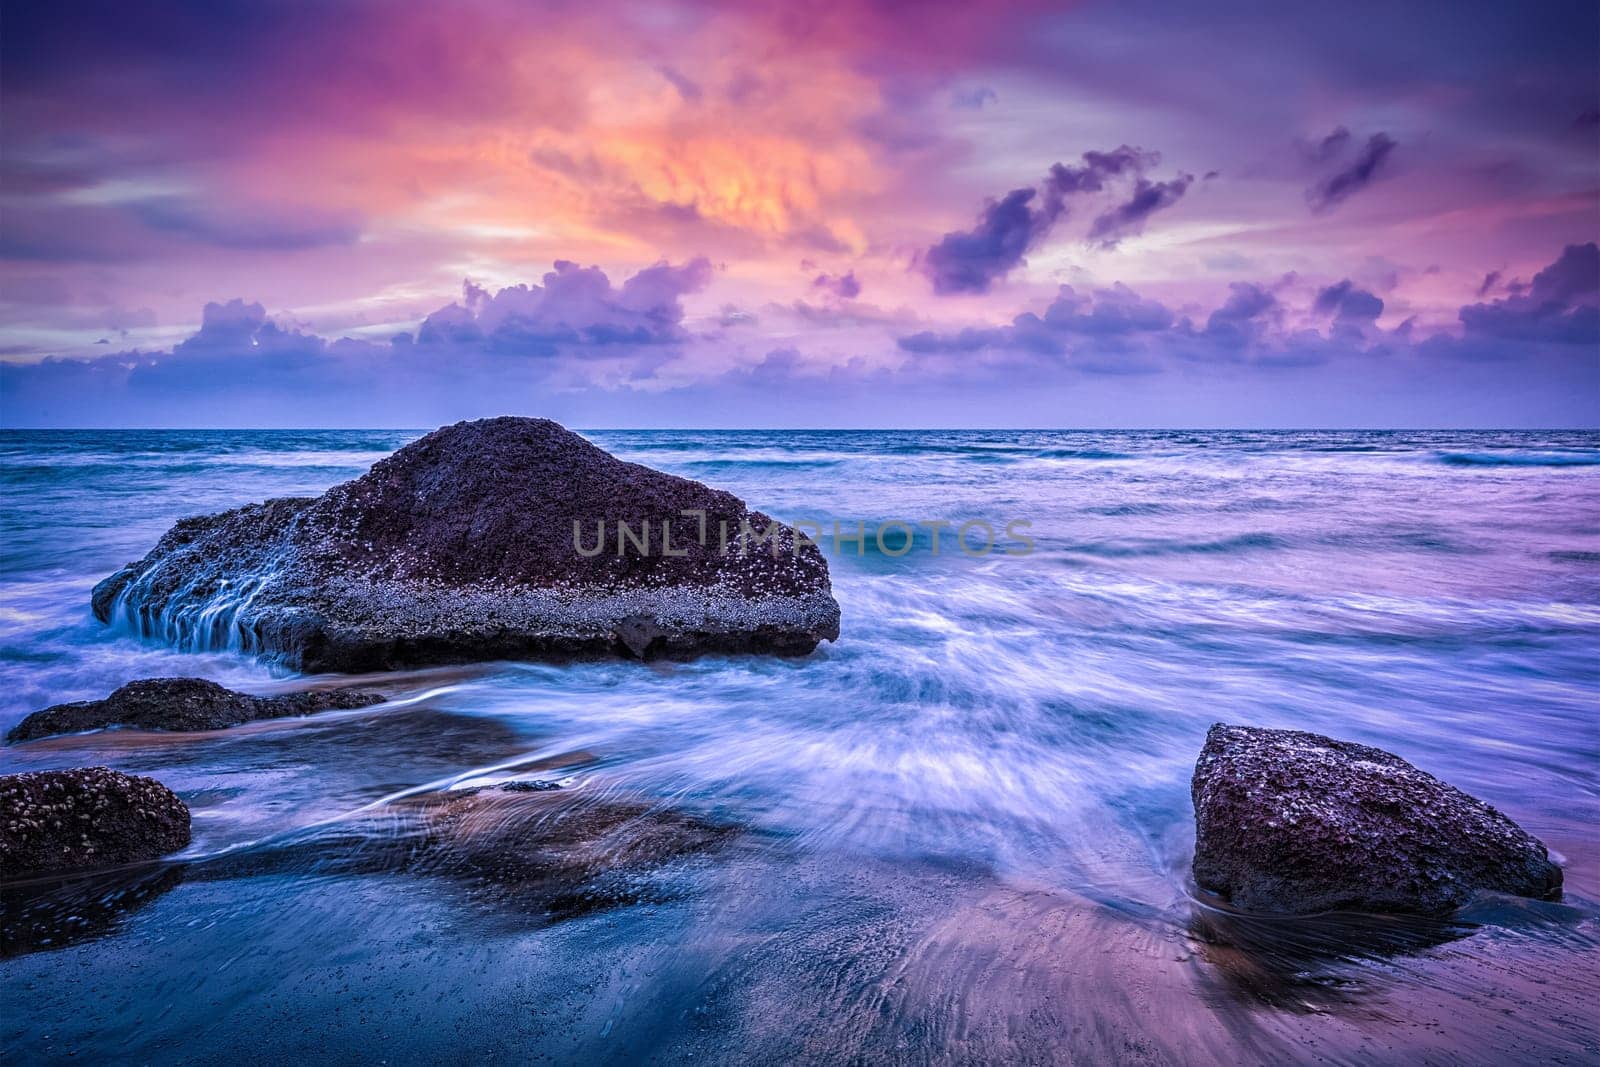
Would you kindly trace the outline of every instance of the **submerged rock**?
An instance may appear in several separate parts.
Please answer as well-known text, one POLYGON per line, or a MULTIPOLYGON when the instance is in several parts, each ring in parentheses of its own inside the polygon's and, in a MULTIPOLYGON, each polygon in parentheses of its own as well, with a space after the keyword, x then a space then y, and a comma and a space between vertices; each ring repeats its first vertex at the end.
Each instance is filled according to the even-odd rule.
POLYGON ((460 879, 481 887, 504 887, 538 908, 573 913, 650 897, 655 888, 645 876, 685 857, 714 851, 738 832, 733 825, 708 821, 694 814, 616 797, 591 797, 558 790, 508 790, 502 787, 414 798, 394 805, 395 816, 415 820, 421 835, 409 841, 410 871, 460 879))
POLYGON ((191 648, 230 647, 277 656, 298 669, 352 671, 499 658, 558 658, 605 655, 682 656, 711 651, 805 654, 838 635, 839 612, 820 550, 729 493, 620 460, 549 420, 509 417, 454 424, 429 434, 319 498, 278 499, 176 524, 144 559, 128 565, 96 586, 91 605, 101 621, 125 620, 141 632, 191 648))
POLYGON ((191 868, 190 878, 216 879, 311 871, 320 876, 398 874, 439 880, 462 888, 475 899, 548 918, 564 918, 633 903, 672 899, 678 890, 674 873, 690 860, 712 854, 740 835, 739 826, 617 795, 559 788, 517 788, 522 782, 495 786, 418 794, 391 801, 348 820, 322 825, 262 848, 233 853, 191 868))
POLYGON ((112 726, 127 726, 145 730, 184 731, 218 730, 256 720, 300 716, 322 711, 361 708, 382 702, 386 697, 376 692, 349 689, 311 690, 263 698, 234 691, 200 678, 159 678, 129 682, 104 699, 59 704, 27 716, 5 736, 8 742, 19 742, 52 735, 85 731, 112 726))
POLYGON ((1198 885, 1249 911, 1303 914, 1338 909, 1377 912, 1442 913, 1458 907, 1481 889, 1542 899, 1559 893, 1563 876, 1543 845, 1494 808, 1379 749, 1303 732, 1216 724, 1211 728, 1191 781, 1197 833, 1193 872, 1198 885))
POLYGON ((190 842, 190 812, 176 795, 154 779, 123 774, 102 766, 60 771, 40 771, 0 776, 0 875, 9 878, 33 874, 125 864, 152 859, 182 848, 190 842))

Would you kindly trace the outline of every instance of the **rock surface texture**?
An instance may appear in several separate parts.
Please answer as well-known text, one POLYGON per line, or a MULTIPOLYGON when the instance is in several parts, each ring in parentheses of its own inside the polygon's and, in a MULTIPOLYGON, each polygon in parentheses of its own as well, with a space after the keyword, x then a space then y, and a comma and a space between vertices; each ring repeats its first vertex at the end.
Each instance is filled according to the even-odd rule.
POLYGON ((407 665, 505 658, 550 659, 612 655, 684 656, 713 651, 804 654, 838 635, 839 616, 822 553, 790 530, 723 491, 617 459, 552 421, 510 417, 455 424, 435 431, 318 498, 279 499, 177 523, 146 556, 99 583, 91 599, 96 616, 192 649, 229 648, 272 655, 301 670, 375 671, 407 665))
POLYGON ((350 689, 306 691, 263 698, 234 691, 200 678, 159 678, 129 682, 104 699, 59 704, 29 715, 5 735, 8 742, 19 742, 52 735, 86 731, 111 726, 126 726, 144 730, 201 731, 222 729, 256 720, 300 716, 327 710, 361 708, 384 701, 380 693, 350 689))
POLYGON ((190 842, 190 812, 176 795, 154 779, 123 774, 101 766, 61 771, 40 771, 0 776, 0 877, 11 879, 34 874, 117 865, 152 859, 185 847, 190 842))
POLYGON ((1340 909, 1376 912, 1442 913, 1460 906, 1481 889, 1544 899, 1559 894, 1563 874, 1542 845, 1499 811, 1382 750, 1303 732, 1216 724, 1210 730, 1191 782, 1197 833, 1193 871, 1197 884, 1250 911, 1300 914, 1340 909))

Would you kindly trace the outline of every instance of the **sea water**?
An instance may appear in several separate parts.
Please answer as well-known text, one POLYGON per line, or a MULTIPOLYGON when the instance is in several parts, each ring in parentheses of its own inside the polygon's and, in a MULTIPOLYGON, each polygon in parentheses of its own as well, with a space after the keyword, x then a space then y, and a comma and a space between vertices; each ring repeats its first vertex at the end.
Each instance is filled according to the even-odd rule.
MULTIPOLYGON (((342 825, 406 792, 492 782, 546 767, 566 786, 688 811, 741 828, 738 847, 675 866, 645 899, 566 918, 495 906, 406 873, 347 873, 321 864, 114 887, 1 964, 0 1036, 15 1056, 146 1061, 314 1057, 396 1062, 719 1060, 894 1061, 1099 1058, 1184 1062, 1435 1057, 1465 1060, 1600 1055, 1593 1015, 1600 930, 1600 434, 1539 432, 590 431, 587 437, 621 457, 727 489, 779 519, 817 523, 843 615, 841 638, 803 659, 709 657, 687 663, 486 664, 363 678, 396 698, 381 707, 185 736, 110 730, 0 749, 0 771, 105 764, 165 781, 195 812, 190 869, 342 825), (1562 903, 1485 900, 1437 930, 1350 921, 1254 923, 1218 936, 1215 909, 1190 883, 1190 773, 1209 724, 1223 722, 1304 729, 1383 747, 1500 808, 1545 841, 1567 868, 1562 903)), ((393 431, 0 433, 0 730, 49 703, 99 697, 133 678, 195 674, 263 694, 306 684, 273 664, 221 650, 184 653, 92 619, 89 589, 183 518, 272 497, 319 494, 419 435, 393 431)))

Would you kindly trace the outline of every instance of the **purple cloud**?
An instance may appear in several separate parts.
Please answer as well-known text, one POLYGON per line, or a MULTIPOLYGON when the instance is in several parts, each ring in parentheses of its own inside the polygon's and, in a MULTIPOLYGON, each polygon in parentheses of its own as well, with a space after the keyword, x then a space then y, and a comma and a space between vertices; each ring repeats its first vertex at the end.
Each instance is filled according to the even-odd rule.
POLYGON ((1310 164, 1319 165, 1330 163, 1340 158, 1347 149, 1352 139, 1350 131, 1345 126, 1338 126, 1329 135, 1315 142, 1301 144, 1301 151, 1310 164))
POLYGON ((463 285, 463 300, 435 311, 423 321, 417 335, 417 344, 483 345, 493 351, 511 354, 553 355, 566 346, 670 344, 684 340, 682 297, 706 287, 712 276, 711 263, 702 256, 677 267, 663 262, 638 272, 616 289, 601 269, 558 260, 541 284, 507 287, 491 295, 469 281, 463 285))
POLYGON ((1066 211, 1066 199, 1071 196, 1101 191, 1109 181, 1125 173, 1139 173, 1159 160, 1158 155, 1124 145, 1110 152, 1090 151, 1083 154, 1081 165, 1054 164, 1040 189, 1018 188, 985 206, 973 230, 949 232, 925 253, 921 266, 938 294, 981 293, 1024 262, 1025 254, 1038 244, 1066 211))
MULTIPOLYGON (((1307 190, 1307 198, 1315 212, 1329 210, 1372 183, 1397 145, 1396 141, 1382 131, 1370 137, 1356 158, 1307 190)), ((1346 137, 1331 145, 1335 159, 1341 157, 1348 142, 1347 131, 1339 130, 1335 134, 1345 133, 1346 137)), ((1321 149, 1328 149, 1334 137, 1322 141, 1321 149)))
MULTIPOLYGON (((1346 280, 1323 289, 1312 306, 1334 319, 1326 329, 1289 329, 1273 286, 1238 282, 1202 326, 1121 284, 1086 294, 1065 286, 1042 312, 1019 313, 1010 323, 899 336, 898 349, 914 357, 909 370, 859 355, 844 365, 805 359, 791 346, 774 347, 757 364, 718 372, 716 361, 689 376, 657 377, 687 343, 714 344, 716 335, 690 335, 682 326, 681 297, 703 283, 709 264, 657 265, 616 286, 601 271, 565 264, 537 284, 492 293, 468 282, 461 300, 429 316, 433 335, 417 343, 406 333, 386 342, 323 338, 279 325, 255 302, 237 299, 208 305, 193 336, 170 350, 0 365, 6 420, 13 425, 170 425, 177 411, 191 424, 298 424, 312 416, 327 424, 418 425, 511 408, 576 419, 625 419, 630 425, 703 424, 708 410, 734 420, 764 406, 749 403, 776 386, 804 409, 780 405, 778 418, 868 419, 888 403, 928 402, 945 418, 965 417, 979 404, 991 419, 1013 418, 1020 402, 1043 418, 1115 376, 1137 374, 1148 384, 1136 392, 1096 393, 1092 404, 1115 403, 1118 411, 1140 410, 1153 391, 1166 390, 1174 426, 1214 409, 1192 402, 1193 374, 1224 376, 1260 372, 1259 385, 1288 404, 1329 396, 1394 372, 1419 375, 1403 402, 1435 396, 1419 385, 1468 374, 1515 398, 1537 389, 1546 424, 1572 423, 1596 385, 1595 343, 1600 340, 1600 248, 1574 244, 1533 279, 1524 294, 1461 309, 1465 333, 1417 338, 1414 326, 1385 331, 1374 326, 1380 300, 1346 280), (530 332, 550 346, 550 358, 513 358, 542 347, 525 343, 530 332), (623 343, 618 336, 654 338, 638 345, 623 343), (854 405, 840 415, 841 395, 854 405)), ((1452 393, 1433 410, 1443 422, 1452 418, 1452 393)), ((1482 417, 1498 421, 1524 409, 1501 406, 1482 417)))
POLYGON ((1182 363, 1251 365, 1280 371, 1357 358, 1389 359, 1399 352, 1415 359, 1467 362, 1521 360, 1536 373, 1591 379, 1599 367, 1591 352, 1600 341, 1600 245, 1592 243, 1569 246, 1523 290, 1508 285, 1506 299, 1461 307, 1462 334, 1439 333, 1418 338, 1414 318, 1389 331, 1376 325, 1386 306, 1382 298, 1346 279, 1318 290, 1310 310, 1331 320, 1323 329, 1291 329, 1276 286, 1245 282, 1231 283, 1227 298, 1199 324, 1120 284, 1087 296, 1065 285, 1043 313, 1023 312, 1005 326, 974 326, 945 332, 924 331, 897 338, 898 348, 910 354, 947 360, 1002 350, 1034 357, 1036 367, 1062 366, 1093 374, 1146 373, 1182 363))
POLYGON ((1096 291, 1091 299, 1080 296, 1071 286, 1064 286, 1044 314, 1043 321, 1054 329, 1094 336, 1120 335, 1168 329, 1174 322, 1174 313, 1157 301, 1145 299, 1121 282, 1112 287, 1096 291))
POLYGON ((950 104, 952 108, 963 110, 980 110, 988 104, 997 102, 999 98, 996 92, 988 86, 979 86, 968 89, 957 89, 951 92, 950 104))
POLYGON ((1161 303, 1144 298, 1121 283, 1086 297, 1069 286, 1063 286, 1042 316, 1027 311, 1015 317, 1009 326, 968 328, 951 333, 925 331, 897 338, 897 346, 904 351, 925 355, 967 354, 989 349, 1013 349, 1043 356, 1058 356, 1068 352, 1077 340, 1091 337, 1099 347, 1113 347, 1139 335, 1160 333, 1173 327, 1175 315, 1161 303))
MULTIPOLYGON (((1269 328, 1281 319, 1281 303, 1268 287, 1250 283, 1232 283, 1227 300, 1210 314, 1203 329, 1197 329, 1188 318, 1180 318, 1169 308, 1119 283, 1086 296, 1065 285, 1042 315, 1025 311, 1004 327, 972 327, 949 333, 925 331, 897 338, 900 349, 920 355, 962 355, 993 349, 1021 351, 1048 358, 1072 353, 1075 365, 1099 373, 1126 373, 1151 371, 1150 359, 1165 355, 1187 359, 1236 360, 1246 349, 1259 349, 1259 358, 1304 363, 1323 357, 1305 338, 1294 346, 1262 347, 1269 328)), ((1363 307, 1361 297, 1371 295, 1357 291, 1347 296, 1354 306, 1363 307)))
POLYGON ((1130 199, 1100 215, 1092 225, 1089 235, 1091 240, 1098 240, 1105 247, 1115 246, 1122 238, 1141 233, 1148 218, 1156 212, 1173 205, 1182 197, 1194 180, 1193 175, 1186 173, 1166 182, 1154 182, 1140 177, 1130 199))
POLYGON ((135 201, 127 206, 131 214, 151 229, 222 248, 262 251, 302 249, 353 243, 360 235, 361 225, 355 220, 304 208, 289 209, 247 206, 222 209, 196 199, 164 195, 135 201))
POLYGON ((917 354, 955 354, 976 352, 989 348, 1008 347, 1011 336, 1007 328, 965 328, 957 332, 945 333, 922 331, 897 338, 897 345, 901 350, 917 354))
POLYGON ((1258 284, 1252 283, 1235 282, 1230 284, 1230 295, 1223 305, 1211 313, 1207 321, 1208 329, 1234 323, 1244 322, 1256 319, 1277 307, 1278 303, 1276 296, 1268 289, 1258 284))
POLYGON ((1315 311, 1321 314, 1334 316, 1337 324, 1356 326, 1371 324, 1380 316, 1384 308, 1384 301, 1370 292, 1356 287, 1348 278, 1320 291, 1313 305, 1315 311))
POLYGON ((832 275, 825 273, 817 275, 813 282, 813 288, 820 289, 846 300, 858 298, 862 291, 861 284, 852 271, 842 275, 832 275))
POLYGON ((656 68, 659 74, 673 86, 683 100, 688 103, 698 103, 703 95, 703 90, 699 84, 669 65, 661 65, 656 68))
POLYGON ((1531 285, 1500 300, 1461 307, 1458 317, 1469 334, 1501 339, 1593 345, 1600 342, 1600 246, 1593 242, 1567 246, 1555 261, 1535 275, 1531 285))
POLYGON ((986 292, 995 281, 1022 263, 1025 254, 1053 225, 1056 215, 1047 209, 1036 210, 1030 206, 1037 196, 1035 188, 1019 188, 986 205, 973 230, 947 233, 925 256, 923 267, 938 294, 986 292))

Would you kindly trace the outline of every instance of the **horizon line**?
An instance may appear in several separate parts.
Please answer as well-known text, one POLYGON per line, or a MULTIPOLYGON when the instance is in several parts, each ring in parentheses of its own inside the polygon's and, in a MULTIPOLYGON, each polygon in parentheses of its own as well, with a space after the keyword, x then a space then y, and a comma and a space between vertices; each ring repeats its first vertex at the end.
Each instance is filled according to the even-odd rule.
MULTIPOLYGON (((1030 432, 1091 433, 1168 432, 1201 433, 1282 433, 1315 432, 1331 433, 1376 432, 1387 433, 1452 432, 1493 433, 1577 433, 1600 434, 1600 424, 1589 426, 1227 426, 1204 427, 1169 425, 1100 427, 1080 426, 856 426, 842 427, 792 426, 746 427, 704 426, 573 426, 551 419, 565 428, 580 433, 663 433, 671 432, 736 433, 942 433, 965 432, 1013 433, 1030 432)), ((425 426, 0 426, 0 433, 176 433, 180 432, 259 433, 347 432, 356 433, 428 433, 454 424, 504 416, 485 416, 425 426)), ((539 419, 543 416, 513 416, 539 419)))

